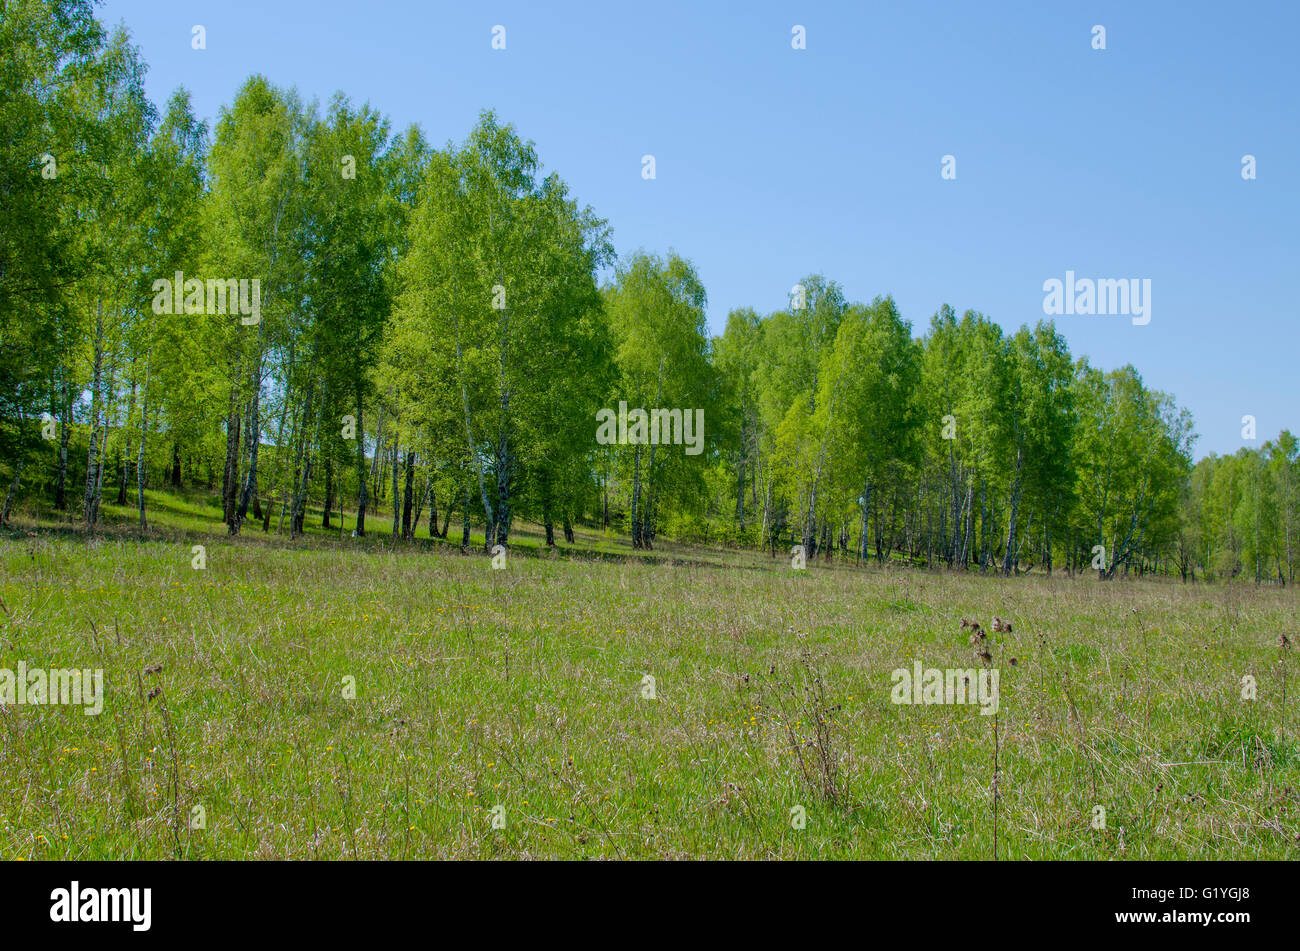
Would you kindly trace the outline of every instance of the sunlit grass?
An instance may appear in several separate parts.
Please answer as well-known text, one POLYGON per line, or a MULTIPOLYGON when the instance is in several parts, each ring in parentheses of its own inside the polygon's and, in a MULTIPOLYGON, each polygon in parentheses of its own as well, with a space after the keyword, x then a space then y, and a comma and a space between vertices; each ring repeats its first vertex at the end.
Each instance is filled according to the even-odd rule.
POLYGON ((449 545, 422 538, 394 549, 380 510, 372 537, 286 539, 252 530, 230 541, 202 496, 154 503, 160 537, 138 540, 124 529, 133 513, 105 506, 110 522, 99 538, 30 527, 0 539, 0 667, 105 667, 108 689, 102 716, 58 706, 0 708, 0 858, 509 857, 984 858, 993 856, 991 721, 972 706, 903 706, 890 703, 891 671, 916 659, 936 668, 975 666, 958 617, 1012 619, 995 652, 1001 670, 999 855, 1035 858, 1300 857, 1299 666, 1292 655, 1286 712, 1280 707, 1280 632, 1294 630, 1297 603, 1292 591, 1056 578, 1002 579, 816 565, 799 574, 769 557, 664 546, 652 562, 538 554, 532 527, 501 571, 476 547, 462 557, 455 517, 449 545), (796 766, 790 736, 816 761, 812 717, 826 715, 843 796, 827 800, 796 766), (191 569, 191 545, 206 545, 207 569, 191 569), (819 676, 827 696, 824 709, 806 698, 819 676), (1258 700, 1240 699, 1245 674, 1257 680, 1258 700), (207 828, 188 828, 193 806, 203 806, 207 828), (792 828, 790 809, 804 806, 807 827, 792 828), (505 828, 492 829, 490 809, 504 806, 505 828), (1106 808, 1106 829, 1091 827, 1096 805, 1106 808), (654 676, 656 699, 642 697, 645 675, 654 676), (355 678, 355 699, 344 699, 344 678, 355 678))

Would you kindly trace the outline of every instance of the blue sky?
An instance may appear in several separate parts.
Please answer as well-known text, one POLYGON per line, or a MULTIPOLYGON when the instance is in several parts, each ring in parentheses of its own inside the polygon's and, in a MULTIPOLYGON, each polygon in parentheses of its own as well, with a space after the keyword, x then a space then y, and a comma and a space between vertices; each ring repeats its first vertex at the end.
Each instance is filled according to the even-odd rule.
POLYGON ((182 83, 210 123, 254 71, 324 103, 337 89, 390 115, 396 130, 417 122, 434 145, 464 138, 482 108, 491 107, 537 144, 540 158, 611 224, 618 251, 674 249, 694 261, 708 290, 710 327, 720 334, 729 310, 748 305, 764 313, 786 306, 791 286, 808 272, 824 272, 857 301, 891 293, 919 336, 941 303, 982 311, 1010 330, 1043 318, 1043 282, 1053 277, 1146 278, 1152 281, 1151 321, 1140 327, 1123 317, 1057 317, 1073 351, 1105 369, 1132 362, 1150 386, 1170 392, 1195 415, 1199 455, 1241 448, 1241 417, 1255 415, 1261 441, 1300 424, 1296 364, 1300 354, 1300 60, 1294 52, 1300 5, 1292 2, 786 3, 437 3, 400 0, 212 0, 108 0, 98 8, 106 24, 127 23, 149 66, 149 92, 160 104, 182 83), (942 156, 956 157, 956 180, 940 179, 942 156), (206 27, 207 49, 191 49, 192 25, 206 27), (641 178, 643 154, 656 156, 656 180, 641 178), (1256 156, 1257 180, 1241 178, 1244 154, 1256 156), (491 49, 492 26, 506 27, 506 50, 491 49), (1091 49, 1095 24, 1106 26, 1106 51, 1091 49), (790 48, 795 24, 806 28, 807 49, 790 48))

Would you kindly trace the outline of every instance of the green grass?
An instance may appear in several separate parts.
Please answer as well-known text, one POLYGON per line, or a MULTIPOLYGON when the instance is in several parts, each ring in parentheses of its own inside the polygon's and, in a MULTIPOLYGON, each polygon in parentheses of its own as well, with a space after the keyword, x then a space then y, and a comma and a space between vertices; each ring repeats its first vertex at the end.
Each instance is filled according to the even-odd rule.
POLYGON ((578 550, 541 554, 537 529, 526 527, 504 571, 482 554, 426 539, 393 547, 381 516, 368 539, 328 537, 317 529, 294 543, 253 530, 233 541, 214 531, 212 498, 156 496, 149 503, 159 526, 143 540, 125 529, 134 512, 105 505, 106 530, 90 540, 72 527, 34 524, 0 537, 0 667, 103 667, 107 686, 102 715, 62 706, 0 706, 0 857, 8 859, 189 858, 988 858, 994 855, 993 720, 973 706, 891 704, 891 671, 920 659, 927 668, 975 665, 959 617, 1011 619, 1015 633, 993 636, 1000 675, 998 855, 1013 858, 1300 858, 1300 664, 1289 656, 1286 710, 1281 707, 1280 633, 1295 635, 1297 597, 1285 590, 1033 577, 1010 579, 814 564, 799 574, 763 555, 664 546, 649 559, 632 558, 625 540, 582 532, 578 550), (191 544, 207 546, 207 569, 191 569, 191 544), (1244 674, 1257 678, 1258 700, 1240 699, 1244 674), (188 828, 194 805, 206 812, 206 829, 188 828), (1090 825, 1095 805, 1108 813, 1104 831, 1090 825), (504 806, 505 828, 492 829, 490 809, 504 806), (806 828, 791 826, 794 805, 807 811, 806 828), (656 699, 641 696, 646 674, 655 677, 656 699), (343 697, 344 677, 355 678, 355 700, 343 697))

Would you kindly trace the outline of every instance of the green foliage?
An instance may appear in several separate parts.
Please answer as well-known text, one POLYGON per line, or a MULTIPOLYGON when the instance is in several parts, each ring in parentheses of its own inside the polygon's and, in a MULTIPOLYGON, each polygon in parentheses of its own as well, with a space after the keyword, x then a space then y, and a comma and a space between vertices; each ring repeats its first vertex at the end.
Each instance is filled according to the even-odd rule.
POLYGON ((1104 371, 1073 355, 1052 322, 1010 330, 985 315, 942 306, 918 340, 890 297, 852 303, 834 279, 811 273, 792 285, 788 307, 767 315, 741 307, 709 338, 704 281, 686 256, 637 251, 616 264, 607 224, 543 167, 534 144, 487 110, 462 142, 432 149, 417 126, 395 135, 383 113, 336 93, 324 110, 258 75, 246 79, 209 134, 181 88, 159 119, 143 90, 144 65, 125 31, 105 32, 82 0, 13 0, 0 21, 0 194, 0 455, 11 504, 46 505, 94 530, 106 485, 120 507, 134 494, 141 529, 160 485, 216 492, 231 534, 260 515, 263 529, 304 534, 309 510, 331 531, 364 533, 367 513, 409 540, 425 510, 432 533, 444 537, 455 512, 464 542, 481 530, 486 544, 509 544, 516 518, 543 524, 547 544, 580 525, 627 530, 641 549, 664 533, 772 549, 802 544, 807 555, 1004 572, 1092 570, 1097 552, 1102 578, 1150 571, 1292 583, 1300 563, 1300 464, 1293 435, 1192 466, 1193 423, 1170 395, 1149 390, 1133 366, 1104 371), (233 313, 153 313, 153 283, 179 273, 197 281, 258 280, 261 318, 250 323, 233 313), (596 422, 618 406, 704 415, 702 452, 666 444, 601 444, 596 422))

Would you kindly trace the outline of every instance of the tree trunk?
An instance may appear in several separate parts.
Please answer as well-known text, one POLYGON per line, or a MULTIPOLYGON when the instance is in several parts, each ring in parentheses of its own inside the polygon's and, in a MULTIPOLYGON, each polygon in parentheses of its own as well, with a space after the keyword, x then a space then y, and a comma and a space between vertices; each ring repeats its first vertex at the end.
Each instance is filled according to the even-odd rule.
POLYGON ((552 504, 552 486, 550 473, 544 470, 539 477, 542 506, 542 515, 545 534, 545 543, 548 548, 555 548, 555 543, 552 504))
POLYGON ((877 505, 874 510, 876 516, 875 521, 875 527, 874 540, 878 565, 883 564, 884 559, 882 521, 879 507, 877 505))
MULTIPOLYGON (((104 461, 102 451, 96 466, 96 476, 92 501, 92 519, 96 524, 98 520, 98 513, 102 496, 102 488, 104 468, 104 461)), ((104 440, 106 443, 107 434, 105 431, 104 440)))
POLYGON ((68 452, 70 437, 72 410, 71 388, 66 368, 62 372, 62 404, 60 408, 61 417, 59 458, 55 500, 56 507, 61 511, 66 511, 67 507, 66 487, 68 464, 68 452))
POLYGON ((431 489, 431 475, 426 472, 426 481, 419 493, 414 495, 415 502, 411 517, 411 538, 413 539, 424 511, 424 507, 428 499, 431 489))
MULTIPOLYGON (((376 436, 376 451, 370 467, 370 481, 375 490, 374 496, 377 504, 382 498, 382 466, 384 427, 384 408, 382 402, 377 413, 376 436)), ((357 433, 360 437, 360 427, 357 433)))
POLYGON ((322 528, 331 529, 331 514, 334 500, 333 465, 332 452, 325 451, 325 491, 324 508, 322 522, 322 528))
POLYGON ((236 534, 235 519, 237 504, 238 470, 242 415, 238 412, 236 407, 237 393, 232 383, 228 404, 226 457, 222 485, 223 507, 223 519, 227 523, 230 535, 236 534))
POLYGON ((631 507, 632 539, 634 549, 642 549, 640 508, 641 494, 640 459, 640 442, 634 450, 634 468, 631 507))
POLYGON ((83 516, 88 530, 94 529, 97 513, 95 498, 96 474, 98 458, 99 421, 101 410, 101 396, 103 357, 102 335, 103 317, 103 306, 102 301, 97 301, 97 316, 92 383, 91 420, 90 437, 88 450, 86 483, 83 502, 83 516))
POLYGON ((130 466, 130 453, 129 438, 126 434, 124 426, 122 454, 118 461, 118 490, 115 504, 125 507, 127 499, 127 488, 128 470, 130 466))
POLYGON ((605 475, 602 486, 603 490, 602 494, 603 498, 602 527, 602 531, 607 531, 609 526, 609 500, 608 475, 605 475))
POLYGON ((737 483, 736 506, 736 517, 738 525, 738 529, 743 533, 745 520, 744 503, 745 477, 745 462, 743 452, 737 462, 737 483))
MULTIPOLYGON (((301 488, 299 494, 294 529, 298 535, 305 534, 305 521, 310 498, 310 486, 315 464, 315 453, 319 438, 321 415, 317 415, 315 430, 306 447, 304 468, 301 488)), ((304 419, 304 427, 306 420, 306 415, 304 419)))
POLYGON ((402 537, 406 539, 414 539, 412 520, 414 497, 414 465, 415 455, 413 450, 408 447, 405 457, 405 473, 402 514, 402 537))
POLYGON ((116 505, 125 506, 127 501, 127 490, 128 470, 130 466, 130 447, 128 431, 130 419, 133 414, 137 391, 137 384, 132 380, 130 397, 121 428, 123 436, 122 454, 119 460, 118 487, 116 505))
MULTIPOLYGON (((512 518, 511 503, 511 488, 513 463, 508 432, 504 425, 499 437, 496 456, 497 482, 497 505, 495 518, 496 530, 496 543, 504 547, 508 546, 512 518)), ((503 397, 502 402, 503 415, 508 411, 508 397, 503 397)))
POLYGON ((150 354, 142 396, 141 409, 141 436, 136 465, 137 498, 139 522, 139 526, 142 532, 147 529, 146 513, 144 492, 146 480, 146 450, 148 430, 148 415, 151 360, 150 354))
MULTIPOLYGON (((307 433, 307 425, 313 414, 314 398, 314 389, 309 385, 304 400, 297 440, 297 448, 295 461, 293 493, 290 514, 290 534, 291 538, 303 532, 305 525, 305 513, 312 466, 311 457, 316 437, 309 437, 307 433)), ((316 434, 319 435, 320 416, 316 415, 316 434)))
POLYGON ((862 501, 862 518, 859 559, 864 562, 869 559, 868 541, 869 537, 869 514, 871 495, 871 487, 869 479, 864 481, 862 501))
POLYGON ((355 531, 356 537, 363 537, 365 533, 365 520, 367 500, 364 427, 363 422, 363 401, 359 391, 357 397, 356 435, 357 449, 358 506, 355 531))
POLYGON ((1051 523, 1051 518, 1044 523, 1044 567, 1049 578, 1051 576, 1053 567, 1052 558, 1051 523))
MULTIPOLYGON (((252 500, 257 492, 258 466, 260 439, 260 384, 253 393, 248 418, 247 442, 248 446, 248 469, 242 491, 236 516, 234 534, 238 534, 239 528, 246 517, 252 500)), ((255 374, 254 383, 260 383, 255 374)))
POLYGON ((1018 449, 1010 501, 1008 532, 1003 563, 1003 576, 1010 576, 1014 571, 1014 558, 1016 547, 1017 524, 1022 482, 1022 467, 1020 451, 1018 449))
MULTIPOLYGON (((657 447, 651 442, 648 458, 645 480, 644 496, 642 508, 643 516, 642 522, 641 541, 643 549, 649 550, 653 549, 654 531, 654 524, 653 520, 656 507, 655 489, 656 485, 655 476, 656 472, 655 459, 657 447)), ((656 406, 662 401, 657 399, 656 406)))
POLYGON ((402 501, 399 485, 399 469, 400 455, 399 438, 395 433, 390 455, 391 469, 393 518, 392 523, 392 538, 396 542, 401 534, 402 525, 401 510, 402 501))
POLYGON ((14 469, 14 474, 7 492, 3 507, 0 511, 0 525, 7 525, 20 485, 20 480, 25 464, 25 455, 16 462, 14 469))
MULTIPOLYGON (((771 488, 770 479, 764 477, 763 511, 760 541, 760 546, 766 546, 769 541, 769 532, 771 513, 771 488)), ((773 556, 775 552, 775 547, 773 543, 773 556)))
POLYGON ((462 552, 467 552, 470 540, 470 490, 467 484, 464 490, 462 536, 461 546, 462 552))

